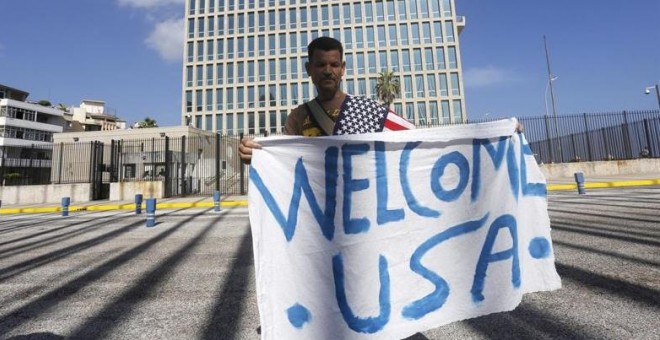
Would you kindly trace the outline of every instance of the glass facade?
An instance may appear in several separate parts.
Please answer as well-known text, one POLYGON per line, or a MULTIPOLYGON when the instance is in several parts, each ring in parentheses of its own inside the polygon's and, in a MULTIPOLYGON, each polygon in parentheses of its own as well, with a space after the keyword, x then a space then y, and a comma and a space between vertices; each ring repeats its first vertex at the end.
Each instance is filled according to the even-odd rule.
POLYGON ((453 12, 454 0, 353 0, 349 1, 291 0, 186 0, 186 37, 182 87, 182 123, 188 114, 194 118, 189 121, 197 128, 230 134, 247 133, 281 132, 289 111, 316 94, 304 68, 307 57, 306 45, 318 36, 333 36, 344 44, 347 69, 342 86, 346 92, 376 98, 375 84, 380 71, 394 71, 401 84, 401 93, 392 104, 398 113, 420 125, 458 122, 465 119, 462 75, 458 34, 465 21, 453 12))

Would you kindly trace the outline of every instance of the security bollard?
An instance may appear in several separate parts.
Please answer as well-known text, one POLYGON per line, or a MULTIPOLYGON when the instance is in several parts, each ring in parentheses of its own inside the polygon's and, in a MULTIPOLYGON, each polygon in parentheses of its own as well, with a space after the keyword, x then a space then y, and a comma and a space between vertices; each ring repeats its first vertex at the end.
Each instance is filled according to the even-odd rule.
POLYGON ((141 194, 136 194, 135 197, 135 213, 137 214, 141 214, 142 210, 143 195, 141 194))
POLYGON ((63 197, 61 200, 62 212, 62 216, 67 217, 65 216, 69 216, 70 197, 63 197))
POLYGON ((214 211, 218 212, 221 211, 220 206, 220 192, 218 191, 214 191, 213 195, 214 207, 214 211))
POLYGON ((585 187, 585 183, 584 174, 581 172, 576 172, 574 175, 577 184, 578 192, 581 196, 582 195, 586 194, 585 187))
POLYGON ((146 227, 154 227, 155 225, 155 219, 156 203, 156 199, 154 198, 148 198, 150 199, 146 199, 146 213, 147 217, 146 222, 146 227))

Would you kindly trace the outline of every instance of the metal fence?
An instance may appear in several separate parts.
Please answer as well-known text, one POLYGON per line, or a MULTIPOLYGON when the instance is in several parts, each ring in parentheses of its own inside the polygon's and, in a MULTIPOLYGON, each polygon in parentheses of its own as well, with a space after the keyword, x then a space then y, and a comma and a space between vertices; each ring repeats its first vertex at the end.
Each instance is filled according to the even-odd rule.
MULTIPOLYGON (((244 194, 247 190, 247 167, 241 165, 237 150, 242 135, 218 135, 170 138, 169 137, 135 140, 114 140, 109 143, 94 142, 60 143, 47 146, 17 147, 0 147, 0 177, 3 185, 91 183, 94 199, 108 198, 109 184, 115 182, 146 181, 163 181, 166 197, 194 195, 211 195, 216 189, 224 194, 244 194)), ((568 115, 556 117, 523 117, 519 119, 524 126, 524 132, 539 163, 546 163, 630 159, 641 157, 660 157, 660 110, 568 115)), ((473 123, 487 121, 482 119, 469 121, 473 123)))
POLYGON ((558 163, 588 161, 617 160, 632 159, 642 157, 660 157, 660 110, 652 111, 628 111, 594 114, 587 113, 554 117, 519 118, 525 128, 525 134, 539 163, 558 163))

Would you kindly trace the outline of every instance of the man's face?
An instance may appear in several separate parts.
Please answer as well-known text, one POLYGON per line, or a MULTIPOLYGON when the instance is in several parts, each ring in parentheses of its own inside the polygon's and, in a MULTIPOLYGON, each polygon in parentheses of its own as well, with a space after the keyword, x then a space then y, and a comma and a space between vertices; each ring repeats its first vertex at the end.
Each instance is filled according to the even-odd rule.
POLYGON ((345 62, 342 61, 340 52, 337 50, 326 51, 317 49, 313 53, 311 61, 305 64, 308 75, 312 78, 312 81, 316 87, 318 92, 332 92, 338 89, 344 74, 345 66, 345 62))

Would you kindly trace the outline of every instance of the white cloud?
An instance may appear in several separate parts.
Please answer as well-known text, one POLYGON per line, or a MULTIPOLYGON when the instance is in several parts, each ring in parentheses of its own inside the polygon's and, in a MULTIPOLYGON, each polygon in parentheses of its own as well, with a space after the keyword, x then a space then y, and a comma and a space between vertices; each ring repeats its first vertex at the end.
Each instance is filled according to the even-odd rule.
POLYGON ((493 66, 488 66, 484 67, 478 67, 467 69, 463 72, 464 78, 465 87, 481 87, 494 85, 506 82, 516 81, 518 77, 513 72, 493 66))
POLYGON ((174 4, 184 4, 184 0, 118 0, 118 3, 123 6, 127 6, 132 7, 149 9, 150 8, 156 8, 174 4))
POLYGON ((116 0, 120 6, 131 7, 139 10, 143 13, 146 20, 154 25, 152 30, 144 40, 147 47, 156 51, 160 57, 167 61, 178 61, 182 59, 183 43, 184 39, 184 21, 183 16, 185 0, 116 0))
POLYGON ((165 61, 178 61, 182 59, 183 43, 184 39, 184 18, 179 19, 171 19, 160 22, 156 24, 153 30, 145 40, 148 47, 154 49, 165 61))

